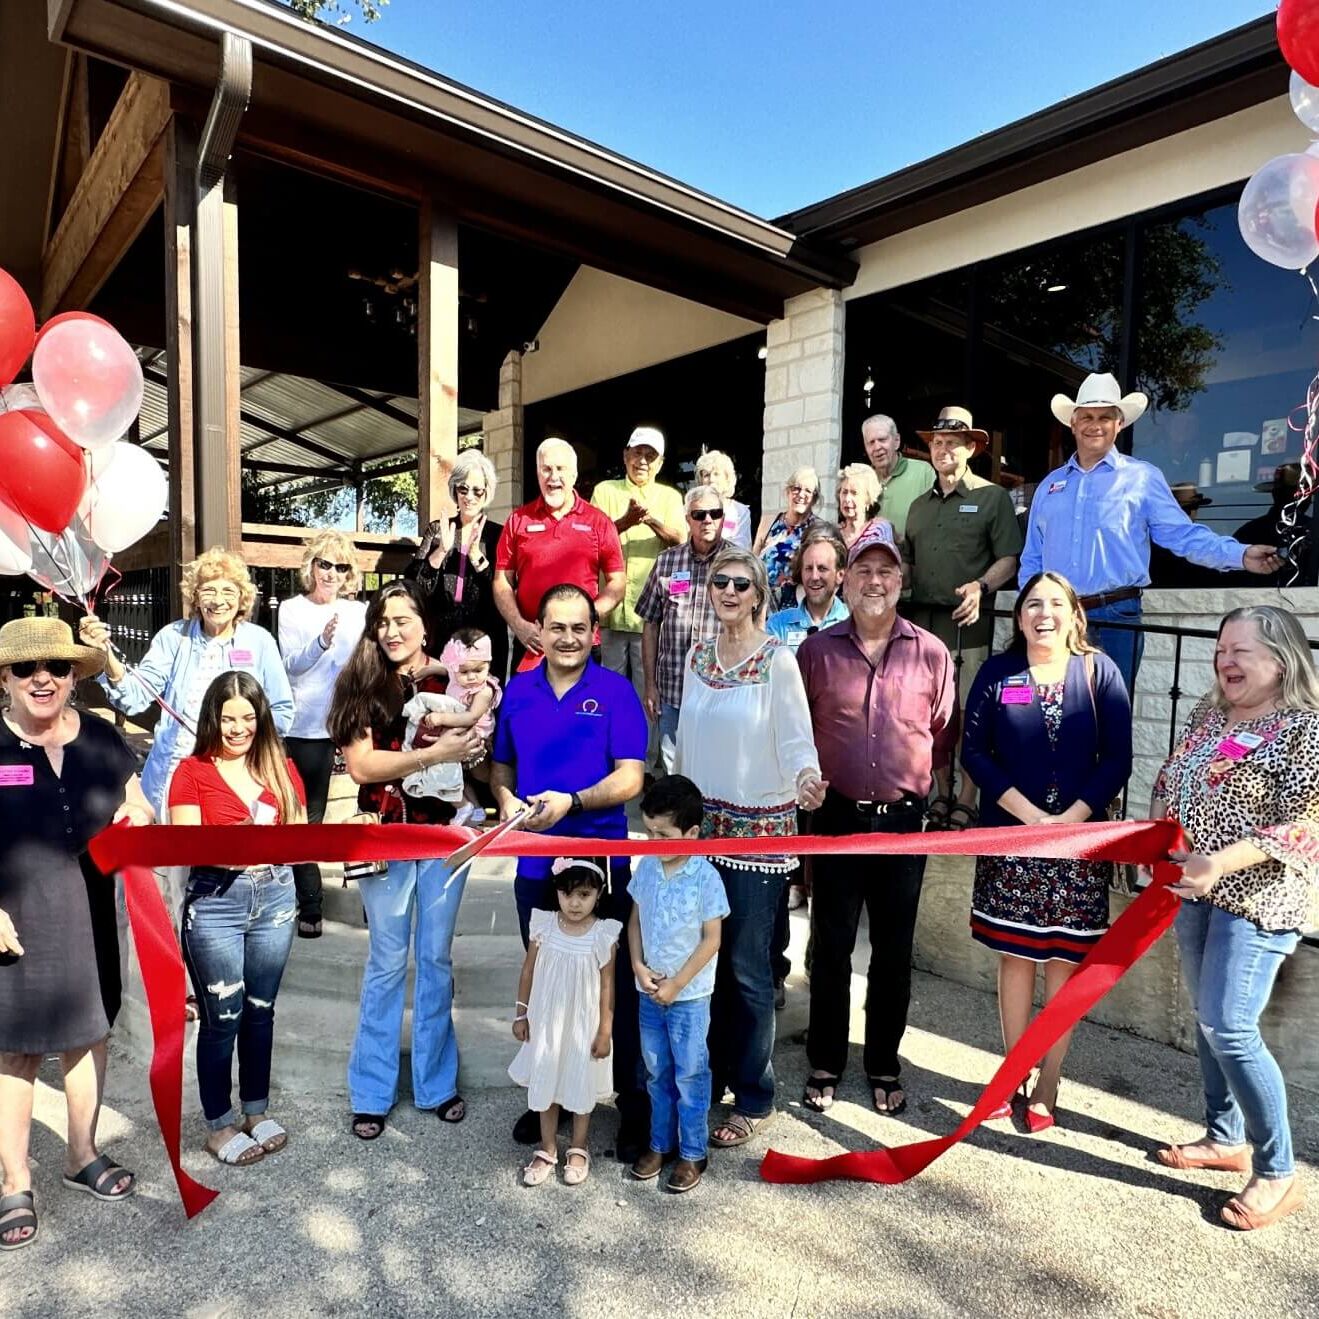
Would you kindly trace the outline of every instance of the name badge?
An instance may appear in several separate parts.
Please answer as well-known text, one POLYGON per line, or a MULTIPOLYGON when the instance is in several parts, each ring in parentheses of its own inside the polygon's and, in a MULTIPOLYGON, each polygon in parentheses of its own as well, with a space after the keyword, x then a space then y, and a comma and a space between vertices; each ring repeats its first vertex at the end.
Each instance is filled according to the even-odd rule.
POLYGON ((254 661, 254 656, 252 651, 244 649, 231 649, 229 656, 230 662, 235 665, 252 665, 254 661))
POLYGON ((1049 486, 1046 493, 1051 494, 1058 492, 1066 488, 1067 482, 1066 480, 1052 482, 1049 486))
POLYGON ((527 525, 525 529, 528 533, 537 532, 542 532, 546 529, 544 523, 535 523, 527 525))
POLYGON ((803 629, 793 629, 788 631, 786 639, 788 645, 795 648, 801 645, 809 634, 803 629))
POLYGON ((1260 735, 1244 731, 1239 731, 1226 737, 1215 748, 1215 756, 1234 761, 1241 760, 1264 743, 1265 739, 1260 735))
POLYGON ((276 823, 277 817, 277 808, 272 804, 258 799, 253 805, 252 810, 253 823, 257 825, 272 825, 276 823))
POLYGON ((1001 703, 1005 705, 1018 705, 1031 704, 1033 700, 1033 692, 1029 686, 1005 686, 1001 693, 1001 703))
POLYGON ((577 523, 573 523, 571 528, 575 531, 589 533, 593 530, 590 524, 577 523))
POLYGON ((0 787, 30 786, 34 785, 34 770, 32 765, 9 765, 0 767, 0 787))
POLYGON ((690 593, 691 589, 690 575, 686 573, 677 573, 668 581, 668 593, 672 598, 690 593))
POLYGON ((960 506, 959 507, 959 513, 965 514, 969 513, 973 514, 979 511, 979 507, 974 504, 965 504, 960 506))

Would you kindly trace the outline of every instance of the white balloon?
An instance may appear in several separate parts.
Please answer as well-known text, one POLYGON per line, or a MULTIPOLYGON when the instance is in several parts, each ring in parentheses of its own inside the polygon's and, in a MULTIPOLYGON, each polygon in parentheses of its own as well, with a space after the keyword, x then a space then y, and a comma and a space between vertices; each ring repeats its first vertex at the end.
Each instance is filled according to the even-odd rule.
POLYGON ((43 410, 34 386, 27 383, 21 383, 0 387, 0 412, 22 410, 43 410))
POLYGON ((27 573, 45 589, 52 591, 63 599, 87 606, 91 595, 101 583, 109 564, 109 556, 93 542, 83 522, 75 517, 64 531, 57 534, 34 529, 31 538, 32 564, 27 573))
POLYGON ((140 410, 144 389, 141 365, 128 342, 111 327, 100 321, 81 319, 53 325, 40 336, 32 358, 33 382, 45 411, 66 436, 85 449, 107 447, 125 434, 140 410))
POLYGON ((1257 256, 1281 268, 1299 271, 1310 265, 1319 255, 1319 239, 1316 235, 1316 208, 1319 204, 1319 157, 1301 153, 1291 153, 1274 158, 1261 167, 1246 184, 1239 203, 1238 220, 1243 239, 1257 256))
POLYGON ((110 555, 121 551, 138 540, 155 526, 167 506, 168 488, 165 474, 152 454, 141 446, 121 441, 113 444, 108 450, 91 454, 92 463, 91 480, 79 512, 93 541, 110 555))
POLYGON ((32 563, 29 527, 20 514, 8 505, 0 501, 0 575, 15 575, 26 574, 31 569, 32 563))
POLYGON ((1319 89, 1307 82, 1300 74, 1293 70, 1290 75, 1289 92, 1292 109, 1301 123, 1314 132, 1319 132, 1319 89))

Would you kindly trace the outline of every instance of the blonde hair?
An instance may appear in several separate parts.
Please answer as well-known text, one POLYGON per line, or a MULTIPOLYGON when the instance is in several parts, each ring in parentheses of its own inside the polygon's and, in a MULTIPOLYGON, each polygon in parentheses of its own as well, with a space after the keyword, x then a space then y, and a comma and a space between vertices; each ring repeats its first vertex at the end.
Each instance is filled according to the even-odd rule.
POLYGON ((344 532, 332 529, 327 529, 315 533, 304 542, 304 556, 299 572, 299 579, 304 591, 310 593, 314 585, 312 565, 315 558, 322 558, 334 563, 349 562, 350 569, 339 589, 339 596, 354 597, 360 589, 361 575, 358 568, 356 551, 352 539, 344 532))
MULTIPOLYGON (((1301 624, 1293 613, 1273 605, 1240 606, 1226 614, 1220 622, 1218 633, 1220 639, 1227 624, 1240 621, 1253 621, 1258 639, 1282 669, 1281 688, 1278 705, 1280 709, 1319 710, 1319 678, 1315 671, 1313 653, 1301 624)), ((1226 711, 1227 705, 1215 667, 1215 677, 1209 698, 1218 709, 1226 711)))
MULTIPOLYGON (((863 523, 871 518, 877 512, 882 493, 878 477, 871 465, 867 463, 852 463, 841 468, 838 474, 839 489, 846 481, 857 487, 861 506, 858 511, 860 519, 863 523)), ((842 516, 840 508, 838 521, 842 522, 842 516)))
POLYGON ((696 484, 712 486, 725 499, 733 497, 736 484, 736 471, 732 460, 727 453, 717 450, 708 450, 701 453, 695 462, 694 477, 696 484))
POLYGON ((755 614, 758 619, 768 603, 770 593, 767 571, 763 560, 751 551, 736 545, 725 545, 715 557, 709 567, 706 580, 710 582, 715 575, 726 573, 733 567, 744 568, 751 580, 757 596, 755 614))
POLYGON ((818 505, 820 498, 820 484, 818 474, 812 465, 801 465, 793 470, 786 479, 784 486, 785 496, 789 492, 792 486, 806 484, 808 480, 815 487, 811 505, 812 510, 818 505))
POLYGON ((238 554, 216 546, 199 555, 185 566, 182 573, 181 591, 184 620, 193 617, 197 611, 197 593, 203 585, 214 580, 227 580, 238 588, 240 595, 237 616, 240 620, 249 616, 256 601, 256 589, 248 572, 245 560, 238 554))

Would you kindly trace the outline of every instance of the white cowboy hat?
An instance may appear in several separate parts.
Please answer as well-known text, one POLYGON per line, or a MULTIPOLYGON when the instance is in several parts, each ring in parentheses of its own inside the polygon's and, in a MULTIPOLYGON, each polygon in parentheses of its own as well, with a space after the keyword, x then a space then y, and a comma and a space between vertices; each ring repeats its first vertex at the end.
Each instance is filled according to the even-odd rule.
POLYGON ((1116 407, 1122 414, 1121 429, 1134 423, 1147 409, 1149 400, 1145 393, 1135 392, 1123 395, 1114 375, 1091 373, 1082 383, 1074 401, 1061 393, 1054 395, 1051 401, 1051 409, 1056 419, 1065 426, 1071 427, 1073 410, 1083 407, 1116 407))

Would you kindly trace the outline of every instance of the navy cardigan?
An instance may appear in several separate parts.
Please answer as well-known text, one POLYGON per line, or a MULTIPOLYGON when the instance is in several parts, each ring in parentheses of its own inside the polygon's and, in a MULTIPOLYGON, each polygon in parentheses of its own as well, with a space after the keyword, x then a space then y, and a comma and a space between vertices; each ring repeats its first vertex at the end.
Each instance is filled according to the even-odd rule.
POLYGON ((997 803, 1005 791, 1014 787, 1042 809, 1050 784, 1057 783, 1063 810, 1084 799, 1096 820, 1105 818, 1107 808, 1126 783, 1132 768, 1131 706, 1125 685, 1117 666, 1103 653, 1093 653, 1093 705, 1083 656, 1072 655, 1066 671, 1062 724, 1057 749, 1050 743, 1024 652, 1014 650, 990 657, 980 668, 968 697, 962 753, 964 768, 981 790, 981 825, 995 826, 1021 823, 997 803), (1032 697, 1029 703, 1004 703, 1001 696, 1009 678, 1024 678, 1032 697))

